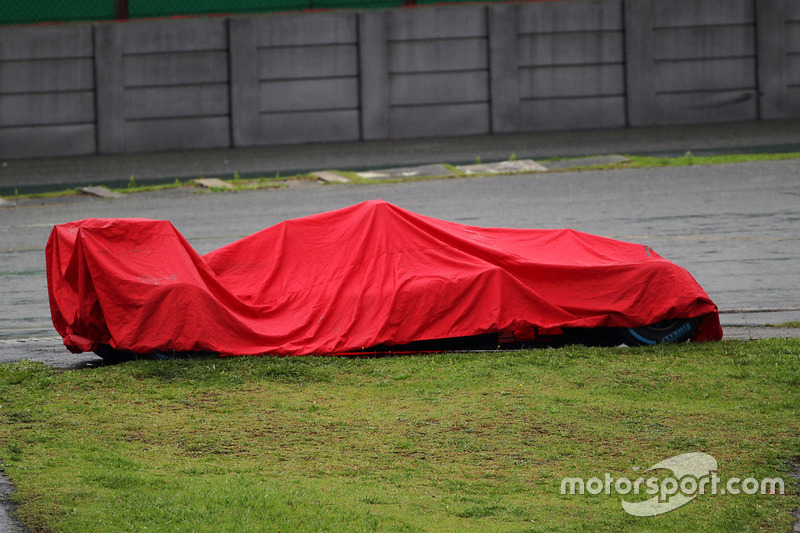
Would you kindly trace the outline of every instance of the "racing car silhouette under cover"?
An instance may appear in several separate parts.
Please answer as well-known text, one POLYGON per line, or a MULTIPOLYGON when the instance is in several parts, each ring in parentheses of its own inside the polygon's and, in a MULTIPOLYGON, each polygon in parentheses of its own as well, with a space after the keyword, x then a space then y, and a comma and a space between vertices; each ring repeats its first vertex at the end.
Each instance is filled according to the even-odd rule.
POLYGON ((48 287, 53 323, 70 352, 94 351, 110 359, 140 354, 209 352, 228 355, 265 354, 292 355, 472 349, 575 343, 606 345, 719 340, 722 336, 717 307, 686 270, 661 257, 648 247, 566 229, 552 230, 485 228, 463 225, 419 215, 382 201, 369 201, 336 211, 285 221, 202 256, 197 253, 170 222, 141 219, 88 219, 55 226, 46 246, 48 287))

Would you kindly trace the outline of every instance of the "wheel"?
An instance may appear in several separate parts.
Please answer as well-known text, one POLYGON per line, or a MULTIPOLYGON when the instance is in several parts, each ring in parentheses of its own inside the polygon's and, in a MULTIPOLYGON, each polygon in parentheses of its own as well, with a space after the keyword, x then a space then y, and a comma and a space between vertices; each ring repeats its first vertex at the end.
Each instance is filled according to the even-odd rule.
POLYGON ((163 361, 176 359, 205 357, 216 358, 219 354, 204 351, 192 352, 178 352, 172 351, 166 352, 157 350, 149 353, 140 354, 125 350, 118 350, 113 348, 107 344, 100 344, 94 353, 103 359, 107 363, 118 363, 136 360, 159 360, 163 361))
POLYGON ((585 346, 598 347, 612 347, 620 345, 624 342, 620 334, 620 328, 564 328, 564 332, 567 344, 580 344, 585 346))
POLYGON ((117 350, 106 344, 100 344, 94 352, 97 355, 103 359, 107 363, 118 363, 133 360, 137 358, 137 355, 131 352, 121 350, 117 350))
POLYGON ((678 343, 687 341, 693 336, 701 320, 700 318, 694 318, 690 319, 669 319, 653 324, 645 326, 633 328, 620 328, 620 337, 624 343, 630 346, 642 346, 666 343, 678 343))
POLYGON ((139 354, 125 350, 117 350, 106 344, 102 344, 93 352, 100 357, 107 363, 119 363, 141 359, 156 360, 164 360, 176 358, 166 353, 157 351, 146 354, 139 354))

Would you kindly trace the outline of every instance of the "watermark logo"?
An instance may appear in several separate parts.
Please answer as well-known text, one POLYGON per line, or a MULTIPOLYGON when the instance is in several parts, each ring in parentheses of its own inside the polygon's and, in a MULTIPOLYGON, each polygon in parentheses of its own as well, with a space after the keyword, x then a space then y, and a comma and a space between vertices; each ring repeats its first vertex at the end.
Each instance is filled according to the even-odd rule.
POLYGON ((628 513, 635 516, 652 516, 665 513, 680 507, 692 500, 705 488, 698 485, 698 480, 707 481, 715 475, 718 467, 716 459, 706 453, 688 453, 666 459, 650 467, 646 472, 661 469, 669 469, 674 476, 663 478, 659 494, 648 500, 634 503, 622 499, 622 507, 628 513))
POLYGON ((708 494, 784 494, 785 484, 781 478, 765 478, 760 481, 751 477, 743 479, 736 477, 732 477, 723 483, 717 474, 718 464, 715 458, 706 453, 687 453, 668 458, 655 464, 642 473, 653 473, 648 477, 640 476, 633 480, 626 477, 614 478, 610 473, 605 473, 603 478, 595 477, 585 480, 581 478, 564 478, 561 482, 561 494, 587 494, 596 495, 602 493, 609 495, 615 493, 623 496, 644 494, 653 497, 643 501, 629 501, 623 498, 622 505, 624 511, 634 516, 647 517, 663 514, 687 504, 699 495, 708 494), (656 475, 658 471, 670 470, 671 474, 665 477, 656 475))

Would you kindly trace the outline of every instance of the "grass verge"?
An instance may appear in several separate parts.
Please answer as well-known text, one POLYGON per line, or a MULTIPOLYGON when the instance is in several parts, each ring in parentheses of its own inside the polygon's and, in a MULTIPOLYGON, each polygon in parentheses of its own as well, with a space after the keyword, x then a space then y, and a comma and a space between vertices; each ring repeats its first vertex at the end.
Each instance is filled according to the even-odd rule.
POLYGON ((66 372, 28 362, 0 366, 0 455, 5 473, 16 483, 20 517, 28 526, 45 531, 446 531, 789 531, 792 509, 800 506, 788 463, 800 453, 800 342, 792 338, 629 349, 567 348, 517 352, 444 354, 377 358, 213 358, 164 361, 142 361, 66 372), (664 458, 688 452, 705 452, 718 459, 720 479, 779 477, 786 481, 786 495, 703 495, 667 515, 635 518, 622 511, 620 494, 561 495, 560 482, 565 477, 635 477, 664 458))
POLYGON ((697 156, 688 151, 685 155, 677 157, 658 157, 636 156, 628 156, 637 166, 646 167, 671 166, 681 166, 753 162, 773 160, 781 160, 796 159, 800 158, 800 153, 795 152, 783 153, 739 154, 732 154, 701 156, 697 156))
MULTIPOLYGON (((684 156, 672 157, 628 156, 630 162, 571 167, 553 172, 585 170, 609 170, 625 168, 642 168, 666 166, 683 166, 751 162, 773 160, 800 159, 800 153, 734 154, 707 156, 695 156, 688 152, 684 156)), ((287 181, 298 180, 315 180, 310 174, 301 174, 280 178, 279 174, 272 178, 261 177, 250 179, 242 179, 235 174, 233 179, 227 181, 234 187, 209 189, 201 192, 224 192, 279 188, 284 188, 287 181)), ((447 176, 420 176, 408 178, 386 179, 367 179, 359 177, 356 172, 332 170, 338 174, 348 178, 352 184, 391 184, 401 182, 434 179, 451 179, 468 176, 452 165, 442 164, 454 173, 447 176)), ((140 186, 135 185, 135 181, 132 177, 128 187, 112 189, 125 194, 170 189, 180 187, 195 187, 193 180, 181 181, 176 179, 174 183, 140 186)), ((20 194, 3 196, 7 199, 47 198, 79 194, 78 188, 58 191, 51 191, 42 193, 20 194)), ((498 174, 470 174, 469 177, 495 176, 498 174)), ((569 160, 571 158, 553 158, 541 162, 569 160)), ((512 154, 509 161, 516 160, 516 155, 512 154)), ((517 172, 516 174, 526 174, 529 172, 517 172)), ((481 160, 477 157, 476 163, 481 160)))
MULTIPOLYGON (((629 155, 625 156, 629 161, 616 163, 577 166, 564 168, 556 171, 597 170, 603 170, 680 166, 742 163, 763 161, 796 159, 800 158, 800 153, 729 154, 719 155, 701 156, 693 155, 690 151, 682 156, 674 157, 664 157, 629 155)), ((539 161, 546 165, 547 161, 569 161, 573 159, 577 161, 585 158, 556 158, 539 161)))
POLYGON ((787 321, 789 322, 785 322, 776 324, 766 324, 767 327, 784 328, 800 328, 800 321, 787 321))

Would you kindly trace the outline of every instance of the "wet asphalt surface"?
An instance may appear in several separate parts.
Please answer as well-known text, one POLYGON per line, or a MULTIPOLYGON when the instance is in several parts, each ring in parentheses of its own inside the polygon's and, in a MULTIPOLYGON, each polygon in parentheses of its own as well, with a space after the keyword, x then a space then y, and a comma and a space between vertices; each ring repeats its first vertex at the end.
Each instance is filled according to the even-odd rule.
POLYGON ((59 347, 50 319, 46 289, 44 246, 54 224, 90 217, 140 217, 170 220, 199 253, 205 253, 284 220, 344 207, 377 197, 422 214, 476 226, 547 228, 569 227, 590 233, 645 244, 691 272, 718 305, 729 337, 769 336, 794 333, 762 326, 800 320, 800 188, 800 160, 620 170, 576 171, 361 185, 324 185, 303 181, 284 189, 210 193, 191 188, 132 194, 118 200, 81 196, 19 201, 14 207, 0 208, 0 282, 4 301, 0 311, 0 362, 26 358, 44 360, 59 366, 95 361, 94 356, 74 356, 59 347))
MULTIPOLYGON (((0 363, 30 359, 65 368, 89 368, 103 363, 92 354, 69 354, 50 323, 45 276, 44 245, 54 224, 91 217, 140 217, 170 220, 200 254, 207 252, 283 220, 344 207, 377 197, 425 215, 477 226, 545 228, 569 227, 587 232, 649 245, 664 257, 687 268, 720 307, 725 338, 799 337, 800 329, 764 327, 800 319, 800 160, 622 170, 580 171, 355 185, 323 185, 301 181, 288 188, 241 192, 208 193, 189 188, 134 194, 113 200, 84 196, 22 200, 0 208, 0 363)), ((435 154, 422 154, 416 159, 404 149, 397 155, 369 154, 362 169, 377 161, 406 165, 413 161, 429 163, 435 154)), ((29 177, 42 170, 52 180, 52 161, 9 163, 0 174, 0 185, 8 186, 8 167, 27 169, 29 177)), ((678 134, 662 133, 662 145, 676 151, 714 142, 705 138, 679 142, 678 134)), ((471 148, 454 145, 434 162, 461 163, 471 148)), ((589 136, 581 150, 566 155, 595 154, 604 146, 599 138, 589 136)), ((762 132, 761 145, 779 138, 800 143, 800 127, 795 138, 782 131, 774 138, 762 132)), ((16 525, 0 511, 0 532, 15 531, 16 525)), ((70 181, 77 171, 65 163, 62 183, 70 181)), ((313 157, 308 161, 293 160, 302 169, 318 162, 313 157)), ((612 152, 631 153, 632 140, 612 152)), ((317 164, 318 168, 345 168, 332 159, 328 165, 317 164)), ((0 480, 0 500, 10 488, 0 480)), ((111 175, 89 165, 91 171, 110 179, 111 175)), ((225 165, 217 163, 204 162, 214 171, 225 165)), ((716 144, 728 143, 721 129, 716 144)), ((511 152, 505 147, 491 146, 495 152, 511 152)), ((123 168, 129 156, 115 160, 123 168)), ((709 130, 697 130, 697 134, 709 135, 709 130)), ((235 157, 226 152, 227 163, 235 157)), ((157 157, 149 165, 158 166, 157 157)))
POLYGON ((51 322, 46 289, 44 247, 53 225, 89 217, 140 217, 170 220, 200 254, 207 252, 284 220, 344 207, 377 197, 422 214, 477 226, 545 228, 571 227, 582 231, 645 244, 689 270, 719 306, 728 337, 791 335, 795 332, 761 327, 800 319, 800 160, 619 170, 578 171, 356 185, 321 185, 303 180, 283 189, 211 193, 191 188, 132 194, 116 200, 85 196, 18 200, 14 206, 0 208, 0 285, 3 301, 0 313, 0 362, 27 358, 42 360, 61 366, 87 360, 86 356, 74 356, 59 348, 51 322))

